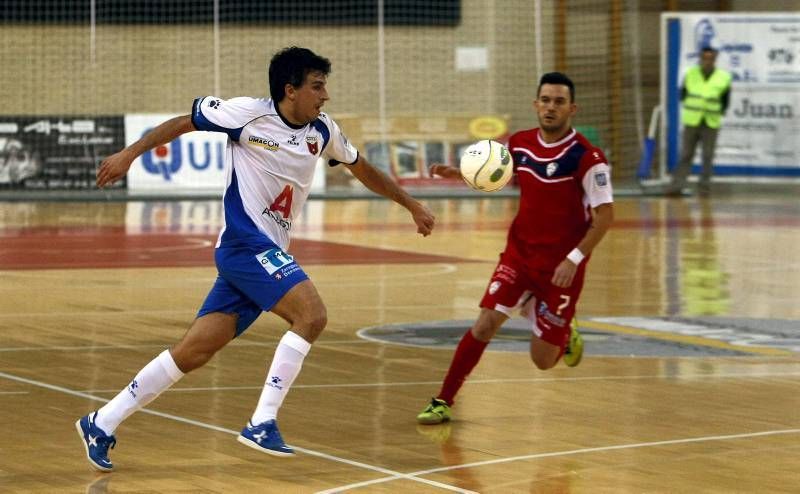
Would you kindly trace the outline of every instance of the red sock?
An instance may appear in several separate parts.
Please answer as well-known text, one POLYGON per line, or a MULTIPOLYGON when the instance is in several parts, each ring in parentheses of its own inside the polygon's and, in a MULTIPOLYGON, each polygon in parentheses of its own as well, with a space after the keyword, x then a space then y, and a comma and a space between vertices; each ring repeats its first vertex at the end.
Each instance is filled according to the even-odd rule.
POLYGON ((482 354, 488 343, 476 340, 469 329, 462 338, 455 352, 449 369, 444 381, 440 392, 438 398, 446 401, 449 405, 453 404, 455 396, 463 384, 466 378, 477 364, 481 358, 482 354))

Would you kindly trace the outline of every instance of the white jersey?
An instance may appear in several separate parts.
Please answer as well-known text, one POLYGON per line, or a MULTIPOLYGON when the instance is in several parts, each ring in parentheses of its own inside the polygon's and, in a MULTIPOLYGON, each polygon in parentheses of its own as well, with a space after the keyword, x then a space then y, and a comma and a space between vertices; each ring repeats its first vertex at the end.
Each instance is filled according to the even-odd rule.
POLYGON ((223 199, 225 214, 224 223, 217 242, 217 247, 243 245, 263 240, 263 234, 284 251, 288 248, 290 231, 308 196, 318 158, 323 157, 350 164, 358 160, 358 152, 342 133, 337 124, 324 113, 310 123, 300 127, 290 124, 281 116, 272 100, 241 97, 225 100, 211 96, 195 99, 191 120, 198 130, 225 132, 228 136, 225 159, 227 174, 226 192, 223 199))

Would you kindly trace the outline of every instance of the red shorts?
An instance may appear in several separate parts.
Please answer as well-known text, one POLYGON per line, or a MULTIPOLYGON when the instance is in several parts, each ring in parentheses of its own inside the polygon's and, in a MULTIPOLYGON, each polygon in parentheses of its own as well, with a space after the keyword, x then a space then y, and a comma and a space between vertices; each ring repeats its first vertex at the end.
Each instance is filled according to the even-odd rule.
POLYGON ((519 257, 507 251, 501 254, 499 262, 491 278, 485 294, 480 303, 480 307, 498 311, 511 317, 514 310, 521 309, 522 315, 532 321, 532 330, 537 337, 551 344, 565 348, 570 338, 570 323, 575 313, 575 308, 583 286, 586 262, 579 265, 571 286, 565 288, 557 287, 551 283, 553 270, 532 269, 519 257))

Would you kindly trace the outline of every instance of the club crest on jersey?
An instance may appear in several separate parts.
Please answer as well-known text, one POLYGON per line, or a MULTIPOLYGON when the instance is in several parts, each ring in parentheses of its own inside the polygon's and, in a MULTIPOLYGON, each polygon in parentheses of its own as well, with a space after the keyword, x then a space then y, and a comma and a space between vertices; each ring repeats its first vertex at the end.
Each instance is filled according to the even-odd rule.
POLYGON ((248 140, 248 144, 255 146, 259 146, 271 151, 278 151, 280 144, 274 140, 270 138, 265 138, 251 135, 248 140))
POLYGON ((306 138, 305 138, 308 149, 311 154, 315 155, 317 154, 319 150, 318 145, 318 140, 316 136, 306 136, 306 138))
POLYGON ((549 177, 553 176, 556 172, 558 168, 558 163, 556 162, 552 162, 546 165, 546 175, 549 177))

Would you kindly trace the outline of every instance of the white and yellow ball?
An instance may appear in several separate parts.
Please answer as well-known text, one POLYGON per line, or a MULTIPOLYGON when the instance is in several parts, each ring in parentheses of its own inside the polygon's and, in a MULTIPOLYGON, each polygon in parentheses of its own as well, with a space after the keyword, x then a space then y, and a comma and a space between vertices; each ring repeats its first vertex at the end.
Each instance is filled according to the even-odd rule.
POLYGON ((466 148, 460 159, 460 171, 463 179, 473 189, 486 192, 493 192, 502 189, 509 181, 513 174, 513 167, 510 153, 504 145, 498 142, 490 140, 481 140, 466 148))

